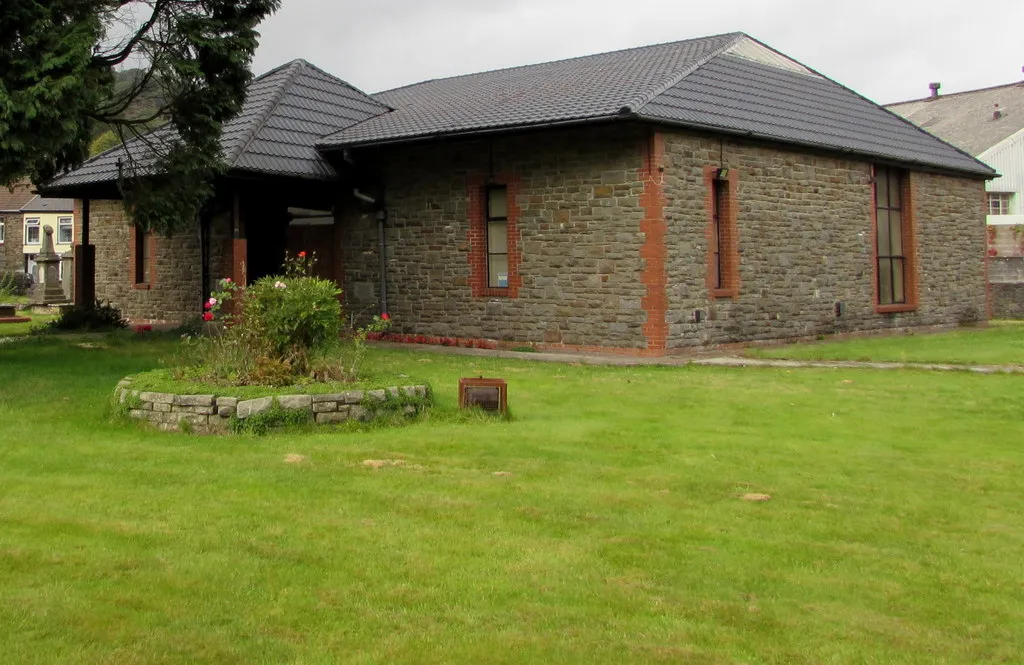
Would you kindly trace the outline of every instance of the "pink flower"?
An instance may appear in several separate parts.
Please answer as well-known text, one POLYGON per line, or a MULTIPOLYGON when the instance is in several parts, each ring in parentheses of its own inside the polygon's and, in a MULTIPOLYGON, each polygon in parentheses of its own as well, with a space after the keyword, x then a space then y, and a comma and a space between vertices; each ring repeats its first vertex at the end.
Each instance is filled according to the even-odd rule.
POLYGON ((382 319, 380 320, 386 321, 390 320, 390 317, 388 313, 383 313, 380 318, 382 319))
POLYGON ((214 317, 213 313, 209 312, 205 312, 203 315, 203 320, 207 322, 211 321, 215 318, 214 317))
POLYGON ((225 278, 224 278, 223 282, 226 284, 230 284, 232 283, 232 279, 229 277, 225 278))

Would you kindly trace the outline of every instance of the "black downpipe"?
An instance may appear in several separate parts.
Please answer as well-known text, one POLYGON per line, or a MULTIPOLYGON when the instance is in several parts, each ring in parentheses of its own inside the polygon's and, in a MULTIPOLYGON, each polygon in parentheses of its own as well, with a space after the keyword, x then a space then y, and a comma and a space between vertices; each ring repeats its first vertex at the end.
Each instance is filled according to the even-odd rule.
POLYGON ((387 276, 386 268, 387 260, 386 254, 387 250, 385 225, 387 216, 386 211, 383 207, 375 214, 378 222, 379 242, 379 262, 380 284, 380 314, 388 313, 387 276))
POLYGON ((205 302, 211 292, 210 283, 210 251, 209 242, 211 218, 209 214, 200 214, 200 238, 201 270, 202 274, 201 281, 201 302, 205 302))

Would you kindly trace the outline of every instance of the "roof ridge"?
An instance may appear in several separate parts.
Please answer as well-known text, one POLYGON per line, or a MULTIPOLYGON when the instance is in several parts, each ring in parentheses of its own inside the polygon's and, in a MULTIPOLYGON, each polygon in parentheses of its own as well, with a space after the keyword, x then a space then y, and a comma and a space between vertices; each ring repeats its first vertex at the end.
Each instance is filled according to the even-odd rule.
POLYGON ((950 93, 941 94, 936 97, 930 96, 902 101, 892 102, 881 106, 886 107, 925 102, 940 101, 949 98, 969 95, 984 92, 988 92, 1005 88, 1021 87, 1024 88, 1024 80, 1012 83, 1004 84, 950 93))
POLYGON ((719 37, 732 36, 732 39, 710 53, 672 75, 662 84, 653 90, 632 100, 623 106, 621 113, 637 113, 645 106, 689 75, 734 46, 743 39, 750 37, 742 32, 736 32, 704 38, 708 40, 719 37))
POLYGON ((645 50, 665 46, 694 42, 707 41, 722 37, 743 35, 743 32, 731 32, 720 34, 632 47, 617 49, 595 53, 507 67, 500 67, 492 69, 423 80, 384 90, 373 92, 370 96, 376 99, 378 95, 391 93, 429 83, 467 78, 487 74, 524 69, 546 65, 586 59, 601 56, 645 50))
POLYGON ((277 107, 280 103, 287 89, 292 85, 304 66, 312 66, 302 59, 296 59, 257 78, 263 78, 289 67, 292 68, 275 92, 272 98, 263 111, 255 120, 243 136, 238 148, 231 154, 225 157, 225 162, 231 167, 241 157, 277 107))

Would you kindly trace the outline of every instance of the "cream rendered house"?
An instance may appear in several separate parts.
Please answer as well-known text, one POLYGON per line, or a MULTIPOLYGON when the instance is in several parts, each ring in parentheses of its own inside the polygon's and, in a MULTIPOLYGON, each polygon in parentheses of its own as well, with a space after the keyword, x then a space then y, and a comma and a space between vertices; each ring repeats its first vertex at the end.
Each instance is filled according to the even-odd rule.
POLYGON ((48 226, 53 228, 54 250, 59 256, 71 250, 75 240, 74 201, 70 199, 45 198, 37 196, 21 209, 23 229, 23 248, 24 262, 22 267, 26 273, 31 274, 34 281, 38 283, 39 275, 35 260, 42 248, 44 229, 48 226))

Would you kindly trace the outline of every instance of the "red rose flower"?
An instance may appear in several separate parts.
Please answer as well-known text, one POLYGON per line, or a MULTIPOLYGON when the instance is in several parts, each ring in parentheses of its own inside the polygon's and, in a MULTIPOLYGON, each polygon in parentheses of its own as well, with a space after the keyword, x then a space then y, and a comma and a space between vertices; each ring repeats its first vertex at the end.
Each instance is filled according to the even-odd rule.
POLYGON ((203 320, 207 322, 211 321, 214 319, 214 315, 210 312, 208 311, 203 314, 203 320))
POLYGON ((388 313, 384 313, 380 316, 383 321, 387 321, 390 320, 390 317, 388 313))
POLYGON ((306 252, 304 251, 300 251, 297 255, 297 257, 301 259, 306 257, 306 252))

